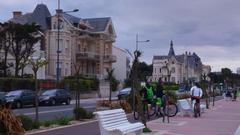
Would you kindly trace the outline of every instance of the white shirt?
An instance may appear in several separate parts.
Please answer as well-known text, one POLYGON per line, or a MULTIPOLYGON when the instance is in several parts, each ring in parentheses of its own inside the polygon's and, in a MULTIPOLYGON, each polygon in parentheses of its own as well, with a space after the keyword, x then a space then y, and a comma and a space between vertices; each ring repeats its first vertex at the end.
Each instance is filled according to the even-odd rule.
POLYGON ((196 96, 199 97, 197 96, 202 97, 203 91, 202 93, 202 89, 195 86, 193 86, 190 91, 190 95, 192 96, 196 96))

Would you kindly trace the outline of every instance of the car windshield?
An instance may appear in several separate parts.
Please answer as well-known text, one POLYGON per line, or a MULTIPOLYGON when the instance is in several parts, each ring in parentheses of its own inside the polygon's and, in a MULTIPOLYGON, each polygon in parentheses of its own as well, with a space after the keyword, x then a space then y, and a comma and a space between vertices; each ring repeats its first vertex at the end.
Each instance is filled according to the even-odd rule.
POLYGON ((5 95, 5 93, 4 92, 0 92, 0 97, 4 97, 5 95))
POLYGON ((42 93, 43 96, 50 95, 55 95, 55 94, 57 90, 48 90, 42 93))
POLYGON ((120 91, 124 92, 131 91, 131 88, 125 88, 120 91))
POLYGON ((12 96, 17 96, 21 95, 22 91, 12 91, 8 93, 5 95, 9 97, 12 96))

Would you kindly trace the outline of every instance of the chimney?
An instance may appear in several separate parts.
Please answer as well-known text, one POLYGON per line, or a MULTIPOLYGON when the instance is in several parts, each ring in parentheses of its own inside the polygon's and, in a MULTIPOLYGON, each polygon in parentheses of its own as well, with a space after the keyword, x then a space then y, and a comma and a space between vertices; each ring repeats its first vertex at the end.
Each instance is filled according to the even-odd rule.
POLYGON ((20 11, 14 11, 13 14, 13 18, 18 17, 22 15, 22 12, 20 11))

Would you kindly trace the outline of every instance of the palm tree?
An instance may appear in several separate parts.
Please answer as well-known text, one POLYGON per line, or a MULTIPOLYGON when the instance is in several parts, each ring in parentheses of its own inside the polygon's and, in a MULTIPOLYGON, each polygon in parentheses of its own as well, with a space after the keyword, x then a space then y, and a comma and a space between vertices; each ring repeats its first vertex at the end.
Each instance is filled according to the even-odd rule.
POLYGON ((107 73, 107 77, 106 80, 108 80, 110 84, 109 95, 109 100, 111 103, 112 94, 113 86, 114 74, 113 76, 114 69, 110 69, 108 68, 106 69, 107 73))

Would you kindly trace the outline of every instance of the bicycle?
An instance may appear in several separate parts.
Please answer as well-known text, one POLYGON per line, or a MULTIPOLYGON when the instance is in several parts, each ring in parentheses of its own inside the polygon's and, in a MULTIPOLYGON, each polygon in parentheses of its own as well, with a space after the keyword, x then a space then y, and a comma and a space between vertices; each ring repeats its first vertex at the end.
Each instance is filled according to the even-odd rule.
POLYGON ((194 117, 198 118, 197 117, 200 117, 201 116, 201 112, 200 112, 200 103, 198 103, 196 102, 196 99, 191 102, 194 102, 194 108, 193 108, 193 111, 194 111, 194 117), (194 101, 195 101, 195 102, 194 101))
MULTIPOLYGON (((170 117, 174 117, 178 112, 178 107, 176 103, 174 103, 167 101, 167 100, 166 96, 163 96, 162 103, 161 107, 159 107, 161 108, 157 107, 155 100, 157 99, 154 99, 153 103, 152 103, 149 111, 148 106, 148 105, 146 101, 143 100, 142 102, 143 104, 143 112, 145 116, 149 119, 150 119, 150 117, 154 116, 154 115, 158 117, 163 117, 167 116, 170 117)), ((134 114, 134 119, 137 120, 139 119, 139 115, 136 108, 135 107, 134 114)))

